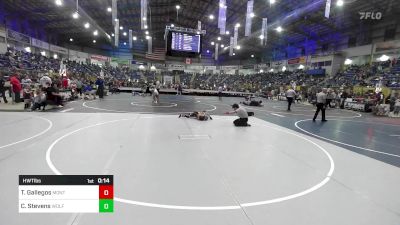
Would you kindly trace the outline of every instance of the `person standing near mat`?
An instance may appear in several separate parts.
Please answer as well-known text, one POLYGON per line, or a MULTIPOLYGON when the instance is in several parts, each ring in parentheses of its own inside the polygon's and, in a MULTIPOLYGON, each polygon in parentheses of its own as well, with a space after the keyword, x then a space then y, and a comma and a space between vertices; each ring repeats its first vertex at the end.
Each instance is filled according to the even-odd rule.
POLYGON ((291 111, 291 106, 293 102, 296 95, 296 93, 291 86, 287 91, 286 93, 286 97, 288 102, 288 107, 287 111, 291 111))
POLYGON ((104 96, 104 81, 102 76, 99 76, 96 81, 95 83, 97 86, 97 93, 96 93, 99 97, 100 100, 102 100, 104 96))
POLYGON ((153 99, 153 103, 158 104, 159 102, 159 93, 157 89, 155 87, 152 94, 153 99))
POLYGON ((224 114, 234 114, 236 113, 239 118, 233 121, 234 125, 236 126, 243 127, 250 126, 252 125, 248 124, 248 114, 246 110, 235 103, 235 104, 232 105, 232 107, 234 111, 227 112, 224 114))
POLYGON ((326 100, 327 96, 326 94, 327 90, 328 89, 324 88, 320 92, 316 94, 317 100, 317 104, 316 102, 317 109, 313 118, 313 121, 314 123, 320 111, 322 112, 322 122, 326 122, 327 120, 325 118, 325 114, 326 100))

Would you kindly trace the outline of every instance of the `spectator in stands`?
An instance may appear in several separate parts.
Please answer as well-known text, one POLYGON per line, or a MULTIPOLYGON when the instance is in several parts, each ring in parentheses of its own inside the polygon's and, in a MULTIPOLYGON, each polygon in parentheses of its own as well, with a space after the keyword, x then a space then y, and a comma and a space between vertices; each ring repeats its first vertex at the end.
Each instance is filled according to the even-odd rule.
POLYGON ((399 115, 400 111, 400 98, 398 97, 395 102, 394 109, 393 111, 394 115, 399 115))
POLYGON ((59 90, 56 83, 54 83, 51 85, 48 83, 45 85, 49 87, 47 89, 46 87, 46 92, 47 102, 50 102, 55 105, 61 108, 63 107, 62 100, 62 96, 60 95, 59 90))
POLYGON ((81 79, 75 79, 77 93, 79 93, 79 96, 82 96, 82 91, 83 85, 81 79))
POLYGON ((317 109, 315 114, 313 118, 313 121, 314 123, 320 111, 322 112, 322 122, 326 122, 327 120, 325 119, 325 115, 326 97, 327 89, 325 88, 323 88, 321 92, 317 93, 316 98, 317 96, 317 101, 316 103, 317 109))
POLYGON ((29 86, 25 86, 23 90, 24 107, 24 109, 29 109, 31 107, 32 97, 33 97, 31 87, 29 86))
POLYGON ((296 97, 296 93, 292 87, 290 87, 286 92, 286 98, 288 103, 288 107, 287 111, 291 111, 291 106, 295 97, 296 97))
POLYGON ((237 116, 240 117, 233 122, 235 126, 243 127, 248 126, 250 126, 250 124, 248 124, 248 114, 246 110, 235 103, 235 104, 232 105, 232 107, 234 111, 227 112, 224 114, 237 114, 237 116))
POLYGON ((8 103, 5 92, 6 88, 5 87, 5 81, 2 75, 0 75, 0 93, 2 96, 4 103, 8 103))
POLYGON ((14 74, 10 79, 11 88, 12 92, 12 100, 13 104, 15 103, 19 103, 20 101, 20 94, 22 89, 21 84, 18 77, 19 77, 18 74, 14 74))
POLYGON ((37 89, 36 92, 36 94, 33 99, 33 102, 31 110, 34 111, 37 109, 41 109, 42 106, 44 108, 42 109, 44 112, 46 105, 46 95, 39 89, 37 89))
POLYGON ((62 80, 62 88, 64 89, 68 89, 69 85, 68 78, 67 76, 64 76, 62 80))
POLYGON ((26 75, 25 78, 24 77, 21 81, 22 87, 30 86, 32 84, 32 80, 30 79, 28 75, 26 75))
POLYGON ((44 75, 40 78, 39 83, 42 87, 46 88, 50 86, 52 85, 52 81, 51 78, 46 75, 44 75), (48 84, 49 86, 47 86, 48 84))

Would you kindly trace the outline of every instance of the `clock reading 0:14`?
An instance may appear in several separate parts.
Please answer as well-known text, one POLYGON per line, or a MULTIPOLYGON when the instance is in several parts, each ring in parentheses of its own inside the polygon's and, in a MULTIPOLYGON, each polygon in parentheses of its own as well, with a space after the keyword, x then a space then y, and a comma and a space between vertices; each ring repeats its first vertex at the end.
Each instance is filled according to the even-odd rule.
POLYGON ((98 183, 101 184, 106 184, 110 183, 110 179, 108 178, 98 178, 98 183))

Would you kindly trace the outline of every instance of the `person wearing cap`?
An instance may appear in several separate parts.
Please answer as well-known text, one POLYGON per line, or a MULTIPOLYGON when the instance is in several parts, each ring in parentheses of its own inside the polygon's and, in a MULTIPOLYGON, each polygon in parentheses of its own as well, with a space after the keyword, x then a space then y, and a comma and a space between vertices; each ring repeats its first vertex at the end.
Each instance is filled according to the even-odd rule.
POLYGON ((322 122, 326 122, 325 115, 326 100, 327 94, 326 96, 327 90, 328 89, 324 88, 320 91, 322 92, 317 93, 316 98, 317 96, 317 104, 316 102, 317 109, 313 118, 313 121, 314 123, 320 111, 322 112, 322 122))
POLYGON ((247 123, 248 121, 248 114, 246 110, 235 103, 235 104, 232 105, 232 109, 233 107, 234 111, 224 113, 227 114, 236 114, 239 118, 237 119, 233 122, 235 126, 239 126, 241 127, 245 126, 249 126, 251 125, 247 123))

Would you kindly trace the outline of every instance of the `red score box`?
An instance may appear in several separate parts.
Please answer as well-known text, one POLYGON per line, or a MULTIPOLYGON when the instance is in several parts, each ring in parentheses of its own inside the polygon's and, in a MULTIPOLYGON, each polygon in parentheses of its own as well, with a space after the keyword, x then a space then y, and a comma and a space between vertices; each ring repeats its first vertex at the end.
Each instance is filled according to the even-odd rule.
POLYGON ((113 199, 114 194, 113 191, 113 186, 111 185, 100 185, 99 188, 99 199, 113 199))

